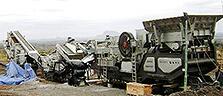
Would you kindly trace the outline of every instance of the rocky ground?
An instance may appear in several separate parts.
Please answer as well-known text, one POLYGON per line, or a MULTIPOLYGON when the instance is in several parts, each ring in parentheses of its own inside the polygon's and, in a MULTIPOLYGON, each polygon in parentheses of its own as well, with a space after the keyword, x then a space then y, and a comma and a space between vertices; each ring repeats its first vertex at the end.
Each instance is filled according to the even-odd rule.
POLYGON ((195 91, 191 90, 185 91, 173 93, 169 96, 223 96, 223 88, 218 86, 206 86, 200 89, 195 91))
POLYGON ((64 84, 40 82, 38 79, 37 81, 27 82, 27 83, 15 86, 0 86, 0 96, 125 96, 125 91, 121 89, 114 88, 110 88, 97 85, 92 85, 88 86, 78 87, 69 86, 68 84, 64 84))
MULTIPOLYGON (((105 87, 101 85, 96 85, 92 84, 89 86, 84 86, 78 87, 70 86, 67 84, 61 84, 47 81, 43 79, 37 79, 37 80, 24 83, 24 84, 13 86, 0 86, 0 96, 126 96, 126 94, 125 90, 117 88, 111 88, 105 87)), ((187 91, 178 92, 170 94, 170 96, 223 96, 223 89, 222 87, 214 86, 205 86, 205 87, 198 90, 194 91, 191 90, 187 91)))

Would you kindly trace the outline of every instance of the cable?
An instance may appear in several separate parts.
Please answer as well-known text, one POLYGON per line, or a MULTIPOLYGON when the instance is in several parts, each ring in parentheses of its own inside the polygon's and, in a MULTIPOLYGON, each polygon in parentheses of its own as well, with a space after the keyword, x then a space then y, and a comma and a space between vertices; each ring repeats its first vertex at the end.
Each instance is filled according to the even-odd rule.
MULTIPOLYGON (((209 55, 206 51, 204 51, 207 56, 209 58, 209 60, 211 60, 211 61, 218 68, 218 71, 219 73, 218 73, 218 76, 215 79, 214 81, 217 81, 219 78, 220 77, 220 72, 219 69, 216 63, 212 61, 209 55)), ((197 37, 196 38, 200 44, 202 44, 200 41, 197 37)), ((203 77, 203 74, 202 74, 202 78, 205 78, 203 77)), ((212 82, 215 83, 215 82, 212 82)), ((199 66, 199 65, 198 66, 199 66)), ((202 72, 201 72, 202 73, 202 72)), ((205 79, 204 79, 205 80, 205 79)))
MULTIPOLYGON (((198 63, 198 58, 196 58, 196 63, 198 67, 199 73, 200 71, 201 76, 205 83, 206 85, 207 83, 207 82, 204 77, 202 72, 198 63)), ((198 54, 197 53, 197 55, 198 55, 198 54)))
MULTIPOLYGON (((202 72, 198 63, 198 59, 197 57, 196 59, 196 63, 198 68, 198 72, 199 71, 201 76, 205 83, 206 85, 207 83, 207 82, 204 77, 202 72)), ((195 49, 195 53, 197 56, 198 57, 198 55, 195 49)), ((194 43, 193 41, 193 45, 196 45, 194 43)), ((199 39, 197 40, 201 43, 199 40, 199 39)))
MULTIPOLYGON (((209 55, 206 51, 204 51, 205 53, 208 57, 211 62, 217 67, 218 67, 216 63, 212 61, 209 55)), ((198 38, 196 36, 196 38, 201 45, 202 45, 202 44, 198 38)))

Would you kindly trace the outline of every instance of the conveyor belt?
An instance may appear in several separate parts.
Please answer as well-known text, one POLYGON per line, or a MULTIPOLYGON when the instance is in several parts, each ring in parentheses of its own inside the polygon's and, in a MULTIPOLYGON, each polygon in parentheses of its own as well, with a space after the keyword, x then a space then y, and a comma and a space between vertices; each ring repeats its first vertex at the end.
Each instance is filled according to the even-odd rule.
POLYGON ((67 52, 64 52, 68 55, 73 55, 74 54, 67 46, 63 45, 61 47, 67 52))
POLYGON ((27 47, 29 51, 35 51, 35 50, 24 38, 18 31, 14 31, 14 34, 20 39, 21 43, 22 43, 27 47))

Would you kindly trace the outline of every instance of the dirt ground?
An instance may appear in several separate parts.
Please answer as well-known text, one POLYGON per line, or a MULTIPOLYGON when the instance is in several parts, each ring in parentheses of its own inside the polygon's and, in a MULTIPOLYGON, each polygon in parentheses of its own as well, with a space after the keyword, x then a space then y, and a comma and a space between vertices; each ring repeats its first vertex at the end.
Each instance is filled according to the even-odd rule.
POLYGON ((124 96, 126 95, 124 90, 116 88, 110 88, 97 85, 93 85, 80 87, 76 87, 70 86, 67 84, 49 83, 41 82, 37 80, 36 81, 28 82, 25 83, 20 85, 14 86, 0 86, 0 96, 124 96))
POLYGON ((191 90, 185 91, 173 93, 169 96, 223 96, 223 88, 218 86, 206 86, 200 89, 195 91, 191 90))

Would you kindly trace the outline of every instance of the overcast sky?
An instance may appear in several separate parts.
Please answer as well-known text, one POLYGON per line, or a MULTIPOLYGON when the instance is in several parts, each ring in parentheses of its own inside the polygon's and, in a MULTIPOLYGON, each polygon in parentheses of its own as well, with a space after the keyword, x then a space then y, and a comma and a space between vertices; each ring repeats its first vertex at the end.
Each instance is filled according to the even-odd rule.
MULTIPOLYGON (((96 35, 101 34, 105 31, 111 31, 124 32, 122 31, 134 32, 135 29, 139 29, 143 28, 142 21, 146 20, 157 19, 165 17, 175 16, 179 16, 183 15, 183 12, 188 12, 188 14, 222 14, 223 12, 221 0, 2 0, 0 3, 0 40, 6 39, 6 32, 13 30, 18 30, 29 39, 40 39, 55 38, 60 37, 64 38, 68 36, 79 37, 87 37, 96 35)), ((223 32, 223 20, 217 24, 216 32, 223 32)))

